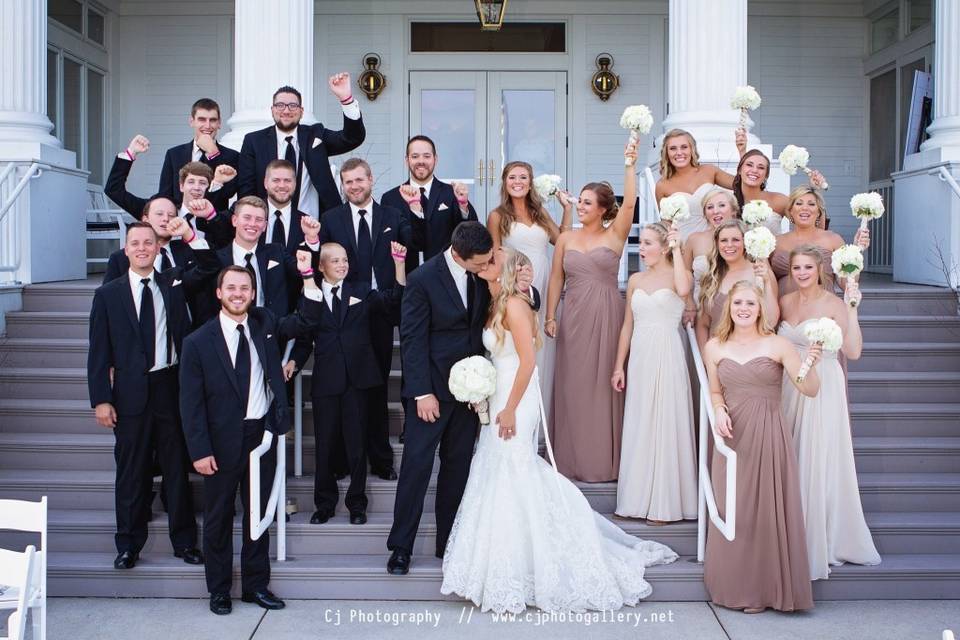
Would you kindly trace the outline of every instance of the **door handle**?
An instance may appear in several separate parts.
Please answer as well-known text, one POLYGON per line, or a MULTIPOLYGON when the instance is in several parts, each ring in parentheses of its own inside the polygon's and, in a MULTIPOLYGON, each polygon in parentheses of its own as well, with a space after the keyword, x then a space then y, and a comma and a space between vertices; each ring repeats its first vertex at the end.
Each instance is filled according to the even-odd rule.
POLYGON ((482 157, 478 162, 477 174, 476 179, 479 185, 483 186, 484 176, 484 163, 482 157))
POLYGON ((496 166, 494 161, 490 160, 488 164, 488 186, 494 185, 496 178, 495 174, 496 170, 496 166))

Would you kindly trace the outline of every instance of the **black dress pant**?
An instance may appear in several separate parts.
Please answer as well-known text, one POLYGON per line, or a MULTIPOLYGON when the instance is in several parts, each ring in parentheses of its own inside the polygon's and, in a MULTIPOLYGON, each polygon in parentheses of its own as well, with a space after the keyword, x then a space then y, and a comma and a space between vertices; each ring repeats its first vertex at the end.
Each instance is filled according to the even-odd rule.
POLYGON ((155 454, 163 476, 162 490, 165 498, 169 521, 169 535, 174 551, 196 546, 197 530, 191 491, 187 474, 190 465, 179 415, 177 367, 170 367, 148 374, 148 401, 143 413, 135 415, 118 415, 114 430, 115 440, 114 455, 116 463, 115 504, 117 529, 115 541, 118 552, 140 553, 147 539, 147 526, 152 498, 155 454))
MULTIPOLYGON (((256 420, 245 420, 242 426, 243 457, 239 464, 230 465, 218 460, 219 470, 210 476, 204 476, 204 504, 203 551, 205 558, 205 572, 208 591, 212 594, 230 594, 232 582, 233 541, 233 526, 235 498, 239 487, 242 505, 241 585, 244 593, 254 592, 266 589, 270 581, 269 531, 265 531, 256 542, 250 538, 249 513, 250 509, 249 488, 249 453, 261 443, 264 430, 264 419, 256 420)), ((261 487, 261 509, 265 508, 270 495, 276 463, 276 438, 272 447, 260 460, 261 487)))
POLYGON ((411 399, 407 404, 408 409, 405 420, 405 442, 395 501, 394 521, 388 540, 388 549, 412 551, 423 509, 423 504, 432 471, 434 459, 439 445, 440 468, 438 473, 435 508, 437 530, 436 553, 442 556, 466 486, 472 456, 479 426, 477 414, 464 403, 454 402, 440 402, 440 418, 432 423, 421 421, 416 412, 416 401, 411 399))
POLYGON ((372 472, 379 474, 394 468, 393 450, 389 440, 388 388, 393 355, 394 327, 391 319, 383 315, 371 315, 371 338, 374 352, 383 381, 382 385, 369 389, 367 393, 368 418, 367 427, 367 456, 372 472))
POLYGON ((368 501, 365 492, 367 472, 366 459, 366 391, 348 387, 343 394, 331 396, 312 395, 312 400, 314 408, 315 466, 314 500, 317 512, 333 514, 339 499, 339 491, 335 475, 333 456, 338 454, 337 446, 343 446, 350 482, 345 498, 345 505, 351 513, 366 511, 368 501))

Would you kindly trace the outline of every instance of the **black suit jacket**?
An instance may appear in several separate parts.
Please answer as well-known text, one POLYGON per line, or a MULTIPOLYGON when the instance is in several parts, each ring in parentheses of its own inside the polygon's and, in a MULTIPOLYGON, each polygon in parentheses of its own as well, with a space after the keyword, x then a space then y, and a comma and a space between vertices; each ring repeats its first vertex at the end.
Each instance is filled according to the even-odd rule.
MULTIPOLYGON (((319 210, 323 211, 338 205, 342 202, 330 169, 330 158, 356 149, 365 140, 365 130, 362 118, 353 120, 344 116, 343 129, 339 131, 328 130, 320 123, 298 126, 296 133, 298 144, 298 158, 297 187, 293 202, 299 202, 302 171, 305 166, 319 198, 319 210)), ((256 195, 266 200, 266 191, 263 183, 267 164, 278 157, 276 129, 273 125, 264 129, 245 134, 240 154, 238 182, 238 196, 256 195)))
MULTIPOLYGON (((136 415, 144 411, 148 398, 148 371, 154 363, 147 362, 140 335, 140 328, 135 304, 128 279, 123 277, 104 284, 95 291, 89 321, 88 384, 91 407, 111 402, 119 415, 136 415), (110 368, 114 368, 114 382, 110 382, 110 368)), ((175 284, 172 269, 162 274, 155 273, 156 282, 161 292, 167 320, 167 330, 176 353, 182 353, 182 344, 189 326, 183 286, 175 284)))
MULTIPOLYGON (((264 296, 264 306, 278 317, 283 317, 292 311, 302 287, 302 278, 297 268, 295 256, 285 252, 279 244, 267 243, 257 247, 255 254, 264 296), (289 294, 292 289, 296 295, 289 294)), ((216 276, 222 268, 234 264, 232 243, 216 251, 217 262, 211 270, 202 265, 198 267, 207 283, 209 295, 215 300, 216 276)))
POLYGON ((400 185, 383 194, 381 200, 382 204, 396 209, 408 219, 411 229, 411 243, 407 258, 407 272, 411 271, 419 262, 417 252, 423 251, 425 260, 429 259, 445 250, 450 244, 452 233, 459 223, 467 220, 478 221, 477 214, 472 204, 468 204, 469 212, 467 219, 463 217, 452 186, 434 177, 423 218, 419 217, 411 211, 406 201, 400 193, 400 185))
MULTIPOLYGON (((297 248, 304 242, 305 238, 301 226, 301 218, 308 215, 295 209, 291 209, 290 224, 290 228, 287 234, 287 240, 284 248, 287 253, 295 256, 297 248)), ((258 243, 261 246, 267 243, 267 239, 271 236, 272 227, 270 221, 273 217, 274 208, 267 200, 268 206, 268 224, 266 230, 261 236, 258 243)))
MULTIPOLYGON (((166 152, 159 180, 158 195, 169 197, 179 208, 182 203, 182 194, 179 188, 179 172, 181 168, 192 160, 194 140, 186 143, 172 147, 166 152)), ((218 142, 219 154, 212 160, 205 160, 205 153, 201 158, 201 162, 214 169, 218 166, 225 164, 237 169, 239 164, 239 153, 235 150, 225 146, 218 142)), ((237 193, 237 179, 225 183, 219 190, 208 194, 213 204, 218 210, 226 208, 230 199, 237 193)))
MULTIPOLYGON (((180 405, 183 428, 190 459, 195 461, 210 455, 215 456, 219 467, 232 468, 243 466, 246 462, 243 449, 243 423, 246 413, 247 398, 242 396, 218 314, 184 340, 180 369, 180 405)), ((308 334, 319 313, 321 303, 304 300, 298 312, 279 319, 267 309, 251 307, 248 313, 250 333, 263 369, 266 384, 273 394, 273 399, 265 417, 265 428, 277 434, 287 433, 290 425, 281 360, 281 345, 290 338, 308 334)))
POLYGON ((396 286, 389 289, 371 290, 369 283, 352 283, 346 280, 342 286, 340 312, 338 318, 325 303, 321 304, 320 318, 309 337, 298 339, 290 356, 301 369, 313 349, 314 361, 311 390, 313 396, 325 396, 342 394, 350 387, 356 389, 368 389, 381 385, 383 381, 371 339, 371 316, 377 314, 388 316, 394 315, 399 307, 404 287, 396 286))
POLYGON ((450 369, 458 360, 483 353, 482 332, 490 301, 489 290, 482 281, 478 281, 470 316, 464 306, 452 275, 442 253, 428 260, 410 275, 403 296, 401 311, 400 337, 403 354, 403 397, 412 398, 433 393, 440 401, 455 401, 448 387, 450 369))
MULTIPOLYGON (((378 289, 390 289, 396 284, 394 263, 391 252, 390 241, 396 241, 408 247, 411 241, 411 232, 408 220, 395 209, 373 202, 371 216, 369 220, 372 238, 372 266, 377 282, 378 289)), ((361 273, 359 268, 357 236, 354 230, 350 204, 344 204, 327 211, 321 216, 320 243, 335 242, 346 248, 350 268, 346 277, 347 282, 371 282, 369 273, 361 273)))

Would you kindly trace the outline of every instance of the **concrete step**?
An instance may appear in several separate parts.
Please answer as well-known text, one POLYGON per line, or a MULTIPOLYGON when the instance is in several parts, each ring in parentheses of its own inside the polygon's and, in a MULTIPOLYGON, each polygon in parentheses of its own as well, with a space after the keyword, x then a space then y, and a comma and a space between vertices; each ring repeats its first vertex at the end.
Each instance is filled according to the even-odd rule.
POLYGON ((880 436, 882 437, 855 437, 853 441, 857 471, 865 472, 928 473, 960 473, 960 437, 929 437, 925 438, 880 436))
MULTIPOLYGON (((51 509, 113 509, 114 471, 68 470, 0 469, 0 498, 36 499, 44 495, 49 496, 51 509)), ((866 512, 960 511, 960 473, 927 473, 859 472, 858 476, 863 507, 866 512)), ((372 513, 390 513, 393 509, 397 481, 385 481, 375 477, 367 477, 368 511, 372 513)), ((576 483, 596 512, 613 513, 616 503, 616 483, 576 483)), ((309 476, 287 478, 287 496, 297 499, 297 505, 311 505, 313 498, 313 478, 309 476)), ((198 476, 192 474, 191 478, 197 510, 202 507, 202 487, 198 476)), ((435 494, 434 477, 427 490, 424 506, 425 513, 433 510, 435 494)), ((340 481, 341 499, 346 489, 347 481, 340 481)), ((338 509, 343 512, 342 498, 338 509)))
POLYGON ((854 436, 885 436, 950 437, 960 434, 960 404, 938 403, 854 403, 849 406, 854 436))
POLYGON ((87 339, 73 338, 14 338, 0 339, 0 361, 6 367, 62 367, 75 368, 86 367, 89 342, 87 339))
POLYGON ((851 371, 848 376, 849 399, 853 403, 865 403, 869 402, 882 403, 950 403, 960 397, 960 372, 950 371, 923 372, 851 371))
POLYGON ((88 338, 89 305, 86 310, 70 311, 21 311, 11 312, 6 315, 7 336, 11 338, 28 337, 59 338, 88 338))
MULTIPOLYGON (((410 574, 402 577, 388 575, 385 570, 387 554, 379 555, 305 555, 272 564, 271 589, 284 598, 328 599, 453 600, 457 598, 441 596, 439 590, 442 579, 441 560, 430 555, 415 555, 412 561, 410 574)), ((70 553, 52 552, 49 557, 49 591, 52 596, 123 597, 207 597, 202 566, 190 566, 168 554, 144 554, 134 570, 119 572, 112 568, 114 553, 70 553)), ((960 597, 960 556, 953 554, 898 554, 887 556, 880 565, 869 567, 846 565, 834 568, 829 580, 814 582, 814 597, 819 600, 900 599, 906 593, 921 599, 954 599, 960 597)), ((644 575, 653 587, 652 601, 701 601, 707 599, 702 580, 702 566, 687 555, 672 564, 648 568, 644 575)), ((234 586, 239 589, 239 569, 234 561, 234 586)))
POLYGON ((100 284, 100 278, 94 279, 38 284, 26 286, 23 291, 23 311, 80 311, 89 312, 92 302, 94 291, 100 284))
POLYGON ((893 283, 888 281, 881 284, 865 282, 861 283, 861 290, 864 295, 861 305, 861 314, 886 314, 949 315, 957 316, 958 310, 957 296, 950 289, 920 285, 893 283))
POLYGON ((850 371, 881 371, 901 372, 960 371, 960 340, 953 342, 943 343, 921 342, 865 342, 860 359, 847 363, 850 371))
MULTIPOLYGON (((883 342, 957 342, 960 338, 960 317, 954 314, 927 315, 860 315, 859 320, 865 343, 883 342)), ((911 309, 905 312, 913 314, 919 313, 911 309)))

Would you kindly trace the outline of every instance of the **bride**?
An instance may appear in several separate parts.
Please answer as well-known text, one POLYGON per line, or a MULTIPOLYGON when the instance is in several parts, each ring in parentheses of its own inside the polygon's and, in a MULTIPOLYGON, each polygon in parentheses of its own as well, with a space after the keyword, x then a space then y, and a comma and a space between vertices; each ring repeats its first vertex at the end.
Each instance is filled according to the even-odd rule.
POLYGON ((531 262, 524 254, 500 247, 493 263, 480 276, 489 283, 492 301, 483 339, 497 371, 497 389, 489 401, 490 425, 482 426, 467 485, 455 520, 443 560, 442 594, 455 593, 472 601, 484 611, 521 613, 529 605, 548 611, 612 610, 636 603, 653 592, 643 575, 646 567, 675 561, 678 555, 661 543, 641 540, 627 534, 592 509, 580 490, 538 455, 538 434, 542 409, 534 355, 542 340, 529 299, 516 288, 516 271, 531 262))

